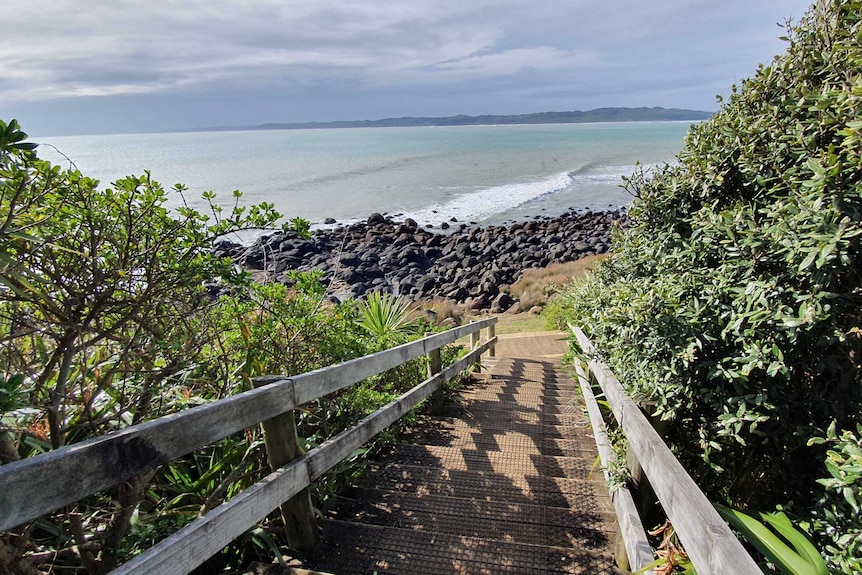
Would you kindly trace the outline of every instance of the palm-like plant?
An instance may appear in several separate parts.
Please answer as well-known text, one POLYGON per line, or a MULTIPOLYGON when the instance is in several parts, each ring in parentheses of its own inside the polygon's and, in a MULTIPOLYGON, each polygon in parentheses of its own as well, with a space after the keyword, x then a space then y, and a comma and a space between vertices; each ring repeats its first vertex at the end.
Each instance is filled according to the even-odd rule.
POLYGON ((404 298, 387 293, 373 292, 367 296, 366 301, 360 305, 359 325, 370 334, 382 342, 392 343, 401 336, 408 334, 416 326, 416 321, 409 318, 412 310, 412 304, 404 298))

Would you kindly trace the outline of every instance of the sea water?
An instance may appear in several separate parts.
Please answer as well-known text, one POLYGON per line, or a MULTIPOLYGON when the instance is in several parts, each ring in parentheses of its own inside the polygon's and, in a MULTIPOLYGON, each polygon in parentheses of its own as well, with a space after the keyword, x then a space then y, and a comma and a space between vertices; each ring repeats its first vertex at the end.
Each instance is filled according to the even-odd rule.
MULTIPOLYGON (((606 209, 627 206, 632 197, 620 185, 623 177, 634 173, 637 164, 647 167, 674 161, 690 124, 685 122, 623 123, 492 126, 233 131, 33 138, 40 156, 68 167, 71 160, 76 168, 106 186, 124 176, 149 171, 166 189, 179 182, 187 186, 186 201, 194 207, 205 208, 200 193, 213 190, 222 205, 231 205, 233 189, 243 192, 242 203, 270 202, 286 217, 303 217, 320 226, 327 217, 344 224, 360 220, 377 211, 400 219, 411 217, 422 225, 452 221, 497 224, 539 215, 556 216, 570 209, 606 209)), ((182 198, 171 193, 171 205, 178 205, 182 198)))

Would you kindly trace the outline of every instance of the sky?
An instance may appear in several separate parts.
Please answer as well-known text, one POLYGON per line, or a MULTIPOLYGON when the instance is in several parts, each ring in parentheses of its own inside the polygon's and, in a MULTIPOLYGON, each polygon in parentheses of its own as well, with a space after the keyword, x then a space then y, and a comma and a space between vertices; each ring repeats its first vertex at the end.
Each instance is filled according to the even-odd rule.
POLYGON ((717 95, 727 95, 732 87, 785 50, 783 23, 801 18, 810 4, 803 0, 91 0, 0 0, 4 24, 0 47, 0 120, 16 119, 31 136, 149 132, 310 121, 357 120, 407 116, 496 115, 595 109, 601 107, 673 107, 715 111, 717 95))

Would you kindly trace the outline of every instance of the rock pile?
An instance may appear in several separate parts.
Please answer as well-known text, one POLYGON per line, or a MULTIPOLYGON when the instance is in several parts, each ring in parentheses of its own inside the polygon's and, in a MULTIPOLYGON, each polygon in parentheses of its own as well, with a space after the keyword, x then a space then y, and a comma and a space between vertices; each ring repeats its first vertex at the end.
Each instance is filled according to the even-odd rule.
POLYGON ((400 223, 379 214, 372 214, 366 222, 315 232, 310 239, 299 238, 295 233, 279 233, 262 237, 251 247, 223 241, 215 247, 217 254, 230 257, 245 269, 262 271, 279 281, 291 283, 284 273, 289 270, 324 270, 327 282, 332 282, 332 296, 340 298, 360 298, 371 291, 383 291, 402 295, 414 300, 436 297, 451 299, 475 310, 491 308, 492 312, 506 311, 518 304, 501 287, 514 283, 525 269, 544 267, 551 263, 573 261, 582 257, 607 252, 610 242, 610 232, 614 223, 626 219, 620 211, 579 213, 571 211, 561 216, 552 218, 542 217, 506 226, 470 227, 463 223, 450 225, 455 231, 443 234, 421 228, 410 218, 400 223))

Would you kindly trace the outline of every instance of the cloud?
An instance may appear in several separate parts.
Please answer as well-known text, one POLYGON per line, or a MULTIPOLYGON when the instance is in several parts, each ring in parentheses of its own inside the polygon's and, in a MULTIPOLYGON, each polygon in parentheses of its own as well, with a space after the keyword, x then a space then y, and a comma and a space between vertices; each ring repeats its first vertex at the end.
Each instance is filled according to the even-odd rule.
POLYGON ((185 0, 179 3, 172 0, 52 0, 49 7, 39 1, 20 2, 4 16, 4 38, 0 45, 0 107, 30 111, 41 120, 80 104, 81 114, 100 109, 117 117, 143 113, 185 125, 190 115, 203 125, 220 121, 198 118, 200 109, 219 116, 217 103, 246 106, 245 112, 259 122, 338 118, 360 119, 397 109, 416 116, 433 113, 505 113, 543 111, 554 105, 576 110, 591 105, 666 105, 711 106, 716 88, 752 74, 758 65, 783 50, 775 23, 801 14, 808 0, 729 0, 720 4, 710 0, 618 0, 612 3, 589 0, 420 0, 381 2, 353 0, 185 0), (158 114, 146 106, 162 107, 158 114))
POLYGON ((548 70, 573 69, 594 59, 593 55, 587 51, 580 53, 568 52, 547 46, 514 49, 493 53, 471 54, 466 57, 454 60, 446 61, 431 65, 427 69, 436 74, 444 74, 457 79, 464 79, 473 77, 518 75, 527 69, 538 70, 548 70))
POLYGON ((21 89, 15 95, 5 91, 0 97, 48 98, 79 94, 147 93, 236 79, 288 74, 303 82, 338 71, 361 71, 360 77, 375 78, 379 71, 414 69, 460 58, 491 48, 500 32, 493 23, 466 21, 482 4, 465 9, 454 2, 420 2, 398 5, 336 1, 326 3, 299 1, 290 3, 261 1, 238 3, 213 0, 209 2, 108 2, 93 0, 84 5, 58 0, 54 14, 39 13, 30 3, 13 15, 7 29, 14 32, 0 47, 0 78, 14 79, 21 89), (148 70, 148 77, 141 75, 137 81, 128 81, 134 70, 148 70), (106 68, 117 71, 115 78, 105 74, 106 68))

